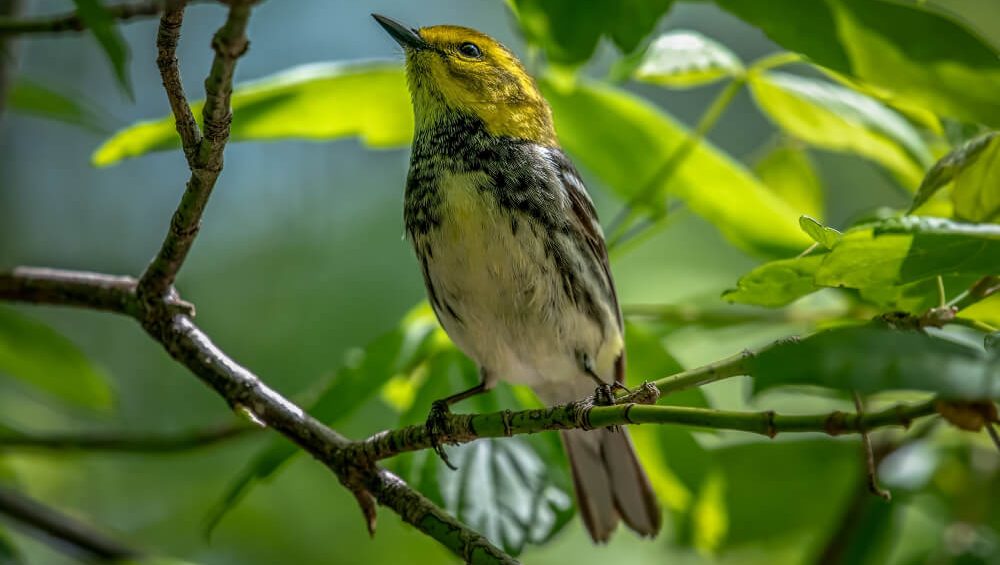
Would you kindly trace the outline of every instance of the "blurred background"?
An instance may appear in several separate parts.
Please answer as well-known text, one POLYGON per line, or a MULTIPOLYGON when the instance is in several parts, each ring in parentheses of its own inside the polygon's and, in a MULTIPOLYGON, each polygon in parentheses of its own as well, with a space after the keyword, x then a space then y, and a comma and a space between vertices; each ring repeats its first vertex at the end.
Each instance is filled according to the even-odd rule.
MULTIPOLYGON (((402 230, 402 194, 408 150, 372 150, 353 140, 331 142, 290 141, 233 143, 226 149, 226 166, 206 213, 202 232, 177 284, 182 295, 198 305, 198 322, 225 351, 292 398, 335 370, 347 353, 386 331, 423 298, 420 274, 402 230)), ((376 537, 369 539, 354 499, 321 466, 304 456, 248 495, 206 540, 203 522, 230 482, 267 440, 258 435, 199 450, 165 455, 0 452, 0 470, 35 497, 154 552, 204 564, 453 562, 455 558, 384 510, 376 537)), ((92 167, 89 156, 108 134, 8 112, 0 120, 0 269, 22 264, 138 274, 158 247, 188 175, 179 151, 155 153, 105 168, 92 167)), ((811 563, 836 533, 863 478, 856 440, 796 436, 773 441, 722 434, 698 438, 704 446, 724 445, 726 515, 717 518, 725 543, 681 544, 675 530, 648 542, 621 530, 608 547, 593 548, 576 518, 545 547, 527 547, 521 558, 528 563, 811 563)), ((0 378, 0 411, 6 424, 29 431, 102 430, 177 432, 228 422, 227 407, 125 318, 56 308, 17 308, 61 331, 110 377, 115 391, 114 409, 98 415, 57 406, 28 389, 0 378)), ((401 58, 400 51, 368 15, 376 11, 416 26, 450 22, 483 30, 525 55, 525 45, 504 2, 302 0, 262 2, 249 21, 250 50, 237 67, 237 82, 258 78, 305 62, 401 58)), ((84 102, 103 116, 99 126, 109 132, 139 120, 158 118, 169 112, 155 64, 156 18, 121 26, 130 48, 134 102, 123 96, 98 45, 89 35, 25 36, 16 40, 16 73, 84 102)), ((759 261, 726 243, 713 226, 683 210, 651 240, 615 259, 614 270, 623 304, 658 303, 725 308, 718 296, 759 261)), ((968 537, 993 549, 970 563, 1000 563, 997 523, 956 528, 938 499, 903 496, 879 528, 892 528, 893 550, 885 562, 910 563, 914 546, 946 563, 960 554, 968 537)), ((875 164, 841 154, 814 152, 826 196, 827 224, 838 226, 879 205, 904 207, 909 199, 875 164)), ((795 320, 710 328, 700 325, 673 331, 666 348, 684 367, 698 365, 809 327, 795 320)), ((694 29, 721 42, 748 61, 779 50, 763 34, 710 4, 679 2, 656 29, 694 29)), ((743 90, 709 136, 713 144, 750 164, 777 134, 743 90)), ((224 19, 224 8, 207 2, 188 8, 178 54, 187 90, 195 98, 210 64, 210 36, 224 19)), ((626 86, 691 126, 721 87, 676 91, 632 83, 626 86)), ((997 502, 996 456, 962 452, 993 471, 989 482, 972 486, 961 464, 943 484, 957 497, 997 502)), ((361 437, 396 423, 384 401, 376 396, 339 428, 350 437, 361 437)), ((1000 9, 983 9, 990 1, 949 2, 995 44, 1000 46, 1000 9)), ((29 536, 14 535, 13 543, 32 565, 76 562, 29 536)), ((737 381, 708 386, 709 397, 736 409, 744 405, 746 383, 737 381)), ((583 171, 604 219, 619 208, 598 179, 583 171)), ((618 55, 603 42, 585 73, 602 77, 618 55)), ((25 14, 47 14, 73 9, 67 0, 28 0, 25 14)), ((803 406, 774 394, 766 406, 807 409, 835 402, 820 397, 803 406)))

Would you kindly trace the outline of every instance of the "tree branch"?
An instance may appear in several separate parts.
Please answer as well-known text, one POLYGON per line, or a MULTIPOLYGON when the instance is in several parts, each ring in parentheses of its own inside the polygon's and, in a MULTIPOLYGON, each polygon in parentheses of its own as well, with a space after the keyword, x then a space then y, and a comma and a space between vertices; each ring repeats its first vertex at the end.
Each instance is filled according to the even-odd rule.
POLYGON ((214 445, 244 436, 259 429, 245 424, 235 424, 176 434, 143 434, 116 432, 62 433, 49 433, 43 434, 9 431, 0 433, 0 450, 22 449, 27 450, 82 451, 95 451, 141 453, 170 453, 190 450, 214 445))
MULTIPOLYGON (((833 436, 891 426, 908 427, 913 420, 936 413, 932 399, 916 404, 902 404, 862 415, 837 411, 823 414, 783 415, 771 411, 751 412, 727 411, 686 407, 625 403, 612 406, 596 406, 587 402, 576 402, 543 409, 517 411, 503 411, 485 414, 448 414, 437 439, 439 443, 461 444, 482 438, 491 438, 577 428, 587 429, 636 424, 674 424, 720 430, 744 431, 772 437, 780 433, 823 433, 833 436)), ((350 445, 347 449, 361 459, 380 460, 405 452, 432 448, 431 438, 425 426, 415 425, 396 430, 384 431, 350 445)))
POLYGON ((355 495, 373 532, 375 501, 394 510, 402 518, 467 561, 481 563, 517 563, 480 534, 462 524, 386 470, 367 462, 362 465, 344 456, 348 440, 302 411, 220 350, 188 317, 194 307, 178 299, 171 286, 196 237, 204 210, 223 165, 223 152, 230 133, 232 82, 236 61, 247 49, 246 29, 253 0, 229 0, 228 18, 213 38, 214 61, 205 82, 206 100, 203 113, 204 133, 194 146, 194 134, 176 66, 175 50, 182 18, 183 2, 171 2, 162 20, 158 37, 158 60, 182 139, 191 148, 189 161, 190 177, 161 248, 137 283, 132 278, 41 269, 20 269, 0 277, 0 299, 77 306, 126 314, 138 320, 147 333, 173 357, 224 398, 235 409, 247 411, 260 422, 275 429, 325 464, 355 495))
POLYGON ((0 514, 4 514, 16 521, 59 541, 65 542, 74 549, 85 552, 102 560, 121 560, 135 558, 141 556, 140 552, 117 541, 81 522, 11 489, 0 486, 0 514))
POLYGON ((659 379, 651 383, 664 395, 686 389, 700 386, 728 378, 749 374, 748 363, 759 354, 773 347, 799 340, 795 336, 775 341, 757 350, 745 350, 733 356, 689 370, 659 379))
POLYGON ((19 267, 8 273, 0 273, 0 299, 37 304, 46 304, 81 307, 136 316, 139 310, 134 293, 136 282, 134 278, 126 276, 116 276, 96 273, 32 267, 19 267))
POLYGON ((171 73, 176 73, 176 65, 170 65, 180 26, 182 5, 173 3, 161 22, 160 58, 166 58, 163 78, 186 153, 190 153, 189 166, 191 173, 180 203, 172 217, 169 230, 159 251, 140 278, 138 285, 138 295, 146 306, 154 306, 172 285, 199 231, 203 212, 223 166, 223 151, 229 136, 231 117, 230 102, 233 76, 237 59, 245 53, 249 44, 245 32, 253 3, 248 0, 232 0, 226 21, 213 37, 212 46, 215 54, 209 75, 205 81, 206 100, 203 112, 204 133, 196 145, 190 112, 180 86, 179 76, 175 82, 171 73))
POLYGON ((201 139, 201 134, 186 97, 180 75, 176 51, 179 40, 185 5, 185 0, 171 0, 167 3, 159 24, 156 43, 158 52, 157 63, 166 95, 175 119, 175 126, 181 141, 184 153, 190 167, 196 166, 193 158, 201 139))
MULTIPOLYGON (((6 36, 36 33, 55 33, 84 31, 87 26, 76 11, 58 15, 21 19, 9 17, 0 18, 0 36, 6 36)), ((148 0, 144 2, 107 6, 105 9, 112 19, 123 21, 149 16, 155 16, 163 10, 164 0, 148 0)))
POLYGON ((490 543, 485 537, 461 524, 422 495, 411 489, 402 481, 384 469, 373 465, 360 466, 343 449, 351 444, 347 439, 308 415, 300 408, 263 383, 258 377, 234 361, 214 345, 211 340, 184 315, 175 315, 168 325, 162 326, 155 320, 144 321, 144 327, 166 349, 169 354, 222 396, 233 408, 247 410, 260 421, 284 435, 331 469, 345 486, 358 496, 361 489, 367 490, 379 503, 392 509, 405 520, 464 558, 471 556, 495 563, 512 563, 516 562, 490 543))
POLYGON ((356 460, 345 448, 352 444, 349 440, 306 414, 303 410, 263 383, 257 376, 228 357, 183 313, 170 313, 171 303, 164 299, 163 305, 150 309, 139 306, 134 279, 52 269, 18 268, 12 273, 0 275, 0 299, 41 304, 54 304, 104 310, 130 315, 139 321, 150 336, 162 345, 170 355, 218 393, 234 409, 248 411, 257 419, 290 439, 325 465, 358 497, 373 496, 377 502, 393 510, 405 520, 462 557, 488 563, 517 563, 513 559, 494 546, 483 536, 460 523, 425 497, 409 488, 402 480, 376 465, 356 460))

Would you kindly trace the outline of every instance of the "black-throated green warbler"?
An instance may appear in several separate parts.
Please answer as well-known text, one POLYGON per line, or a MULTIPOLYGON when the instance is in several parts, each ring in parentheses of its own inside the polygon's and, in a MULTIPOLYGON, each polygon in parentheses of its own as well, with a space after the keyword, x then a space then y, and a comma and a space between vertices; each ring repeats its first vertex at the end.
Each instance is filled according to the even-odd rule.
MULTIPOLYGON (((602 232, 591 200, 573 164, 559 146, 548 105, 518 59, 500 43, 475 30, 451 25, 412 29, 383 16, 373 16, 404 49, 416 129, 405 193, 404 224, 421 266, 429 300, 439 320, 456 345, 479 365, 481 384, 435 403, 437 410, 491 388, 498 379, 529 385, 545 403, 562 403, 582 399, 594 390, 594 384, 619 386, 624 380, 625 358, 622 321, 602 232)), ((562 436, 572 468, 579 510, 594 541, 606 541, 621 519, 639 534, 655 536, 661 525, 660 509, 625 430, 563 431, 562 436)))

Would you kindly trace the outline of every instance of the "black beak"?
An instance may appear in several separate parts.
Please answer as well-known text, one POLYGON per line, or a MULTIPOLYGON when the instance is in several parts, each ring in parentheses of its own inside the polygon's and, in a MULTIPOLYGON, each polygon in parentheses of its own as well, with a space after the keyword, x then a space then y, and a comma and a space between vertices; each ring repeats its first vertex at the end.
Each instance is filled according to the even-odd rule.
POLYGON ((416 29, 407 27, 401 23, 388 17, 373 13, 372 16, 389 34, 398 43, 405 49, 421 49, 427 46, 426 42, 420 37, 416 29))

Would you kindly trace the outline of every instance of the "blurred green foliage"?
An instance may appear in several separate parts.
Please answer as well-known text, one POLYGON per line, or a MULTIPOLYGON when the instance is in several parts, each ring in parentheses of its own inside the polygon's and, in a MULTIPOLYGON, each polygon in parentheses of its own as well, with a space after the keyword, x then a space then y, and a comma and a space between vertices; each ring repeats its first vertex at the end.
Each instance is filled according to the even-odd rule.
MULTIPOLYGON (((629 383, 656 378, 794 333, 811 336, 772 348, 755 361, 754 396, 740 379, 668 396, 663 402, 689 406, 807 413, 851 409, 841 392, 865 392, 871 405, 941 395, 997 399, 1000 356, 990 345, 1000 322, 1000 294, 978 302, 962 292, 1000 270, 1000 138, 987 129, 1000 126, 1000 31, 981 27, 1000 18, 990 2, 861 0, 717 0, 710 4, 651 0, 613 2, 498 0, 468 10, 494 10, 476 26, 497 35, 516 29, 515 42, 551 104, 562 144, 580 166, 603 213, 625 209, 610 226, 616 234, 644 234, 614 250, 623 305, 642 301, 663 315, 628 321, 629 383), (865 324, 875 316, 914 321, 940 306, 954 306, 962 326, 902 333, 865 324), (752 144, 733 141, 753 130, 752 144)), ((353 437, 424 420, 431 401, 476 382, 475 368, 448 341, 419 297, 419 276, 397 234, 405 160, 399 152, 375 154, 366 150, 405 147, 413 131, 401 63, 373 61, 369 49, 385 39, 354 6, 315 2, 310 10, 332 10, 343 38, 363 31, 365 50, 338 44, 332 64, 276 56, 280 44, 314 36, 338 39, 312 11, 282 11, 274 1, 257 7, 250 32, 255 48, 239 65, 258 79, 241 83, 233 97, 233 140, 284 142, 230 147, 222 186, 180 286, 220 345, 300 402, 311 414, 353 437), (362 145, 309 146, 295 140, 357 139, 362 145)), ((655 542, 639 542, 623 531, 603 550, 590 547, 574 518, 565 460, 554 434, 483 441, 448 450, 460 471, 448 471, 430 451, 406 454, 387 463, 410 484, 527 562, 828 563, 996 563, 1000 558, 1000 457, 986 438, 941 424, 909 433, 882 431, 874 436, 883 479, 896 495, 890 505, 867 494, 858 442, 819 437, 769 440, 709 430, 646 426, 634 430, 635 441, 670 520, 655 542)), ((154 552, 200 563, 443 562, 449 556, 385 512, 371 544, 350 495, 316 465, 294 463, 294 445, 262 434, 256 439, 181 456, 25 454, 0 447, 0 479, 111 528, 154 552)), ((137 94, 157 100, 125 125, 108 123, 115 103, 95 104, 30 74, 42 66, 27 64, 8 100, 9 110, 62 122, 58 126, 4 116, 3 139, 24 138, 0 162, 14 172, 0 184, 0 259, 6 267, 23 261, 135 272, 154 247, 181 183, 179 152, 146 156, 179 147, 172 120, 166 113, 151 64, 137 94), (76 144, 57 160, 18 159, 81 131, 94 165, 120 167, 58 176, 60 167, 86 161, 76 144), (89 176, 92 193, 73 193, 74 175, 89 176), (61 226, 48 215, 69 197, 61 226), (129 249, 116 256, 109 241, 129 249)), ((219 420, 222 407, 133 328, 63 312, 0 309, 0 376, 0 430, 182 429, 219 420), (106 411, 83 412, 64 402, 106 411)), ((118 28, 98 2, 76 2, 122 85, 130 84, 126 39, 140 54, 156 27, 118 28)), ((59 562, 49 548, 0 527, 0 562, 59 562)), ((505 386, 460 408, 479 411, 538 406, 527 389, 505 386)), ((206 40, 181 55, 182 66, 206 54, 215 11, 192 6, 184 30, 206 40)), ((82 74, 61 82, 82 93, 93 87, 82 74)), ((377 8, 393 16, 406 7, 377 8)))

